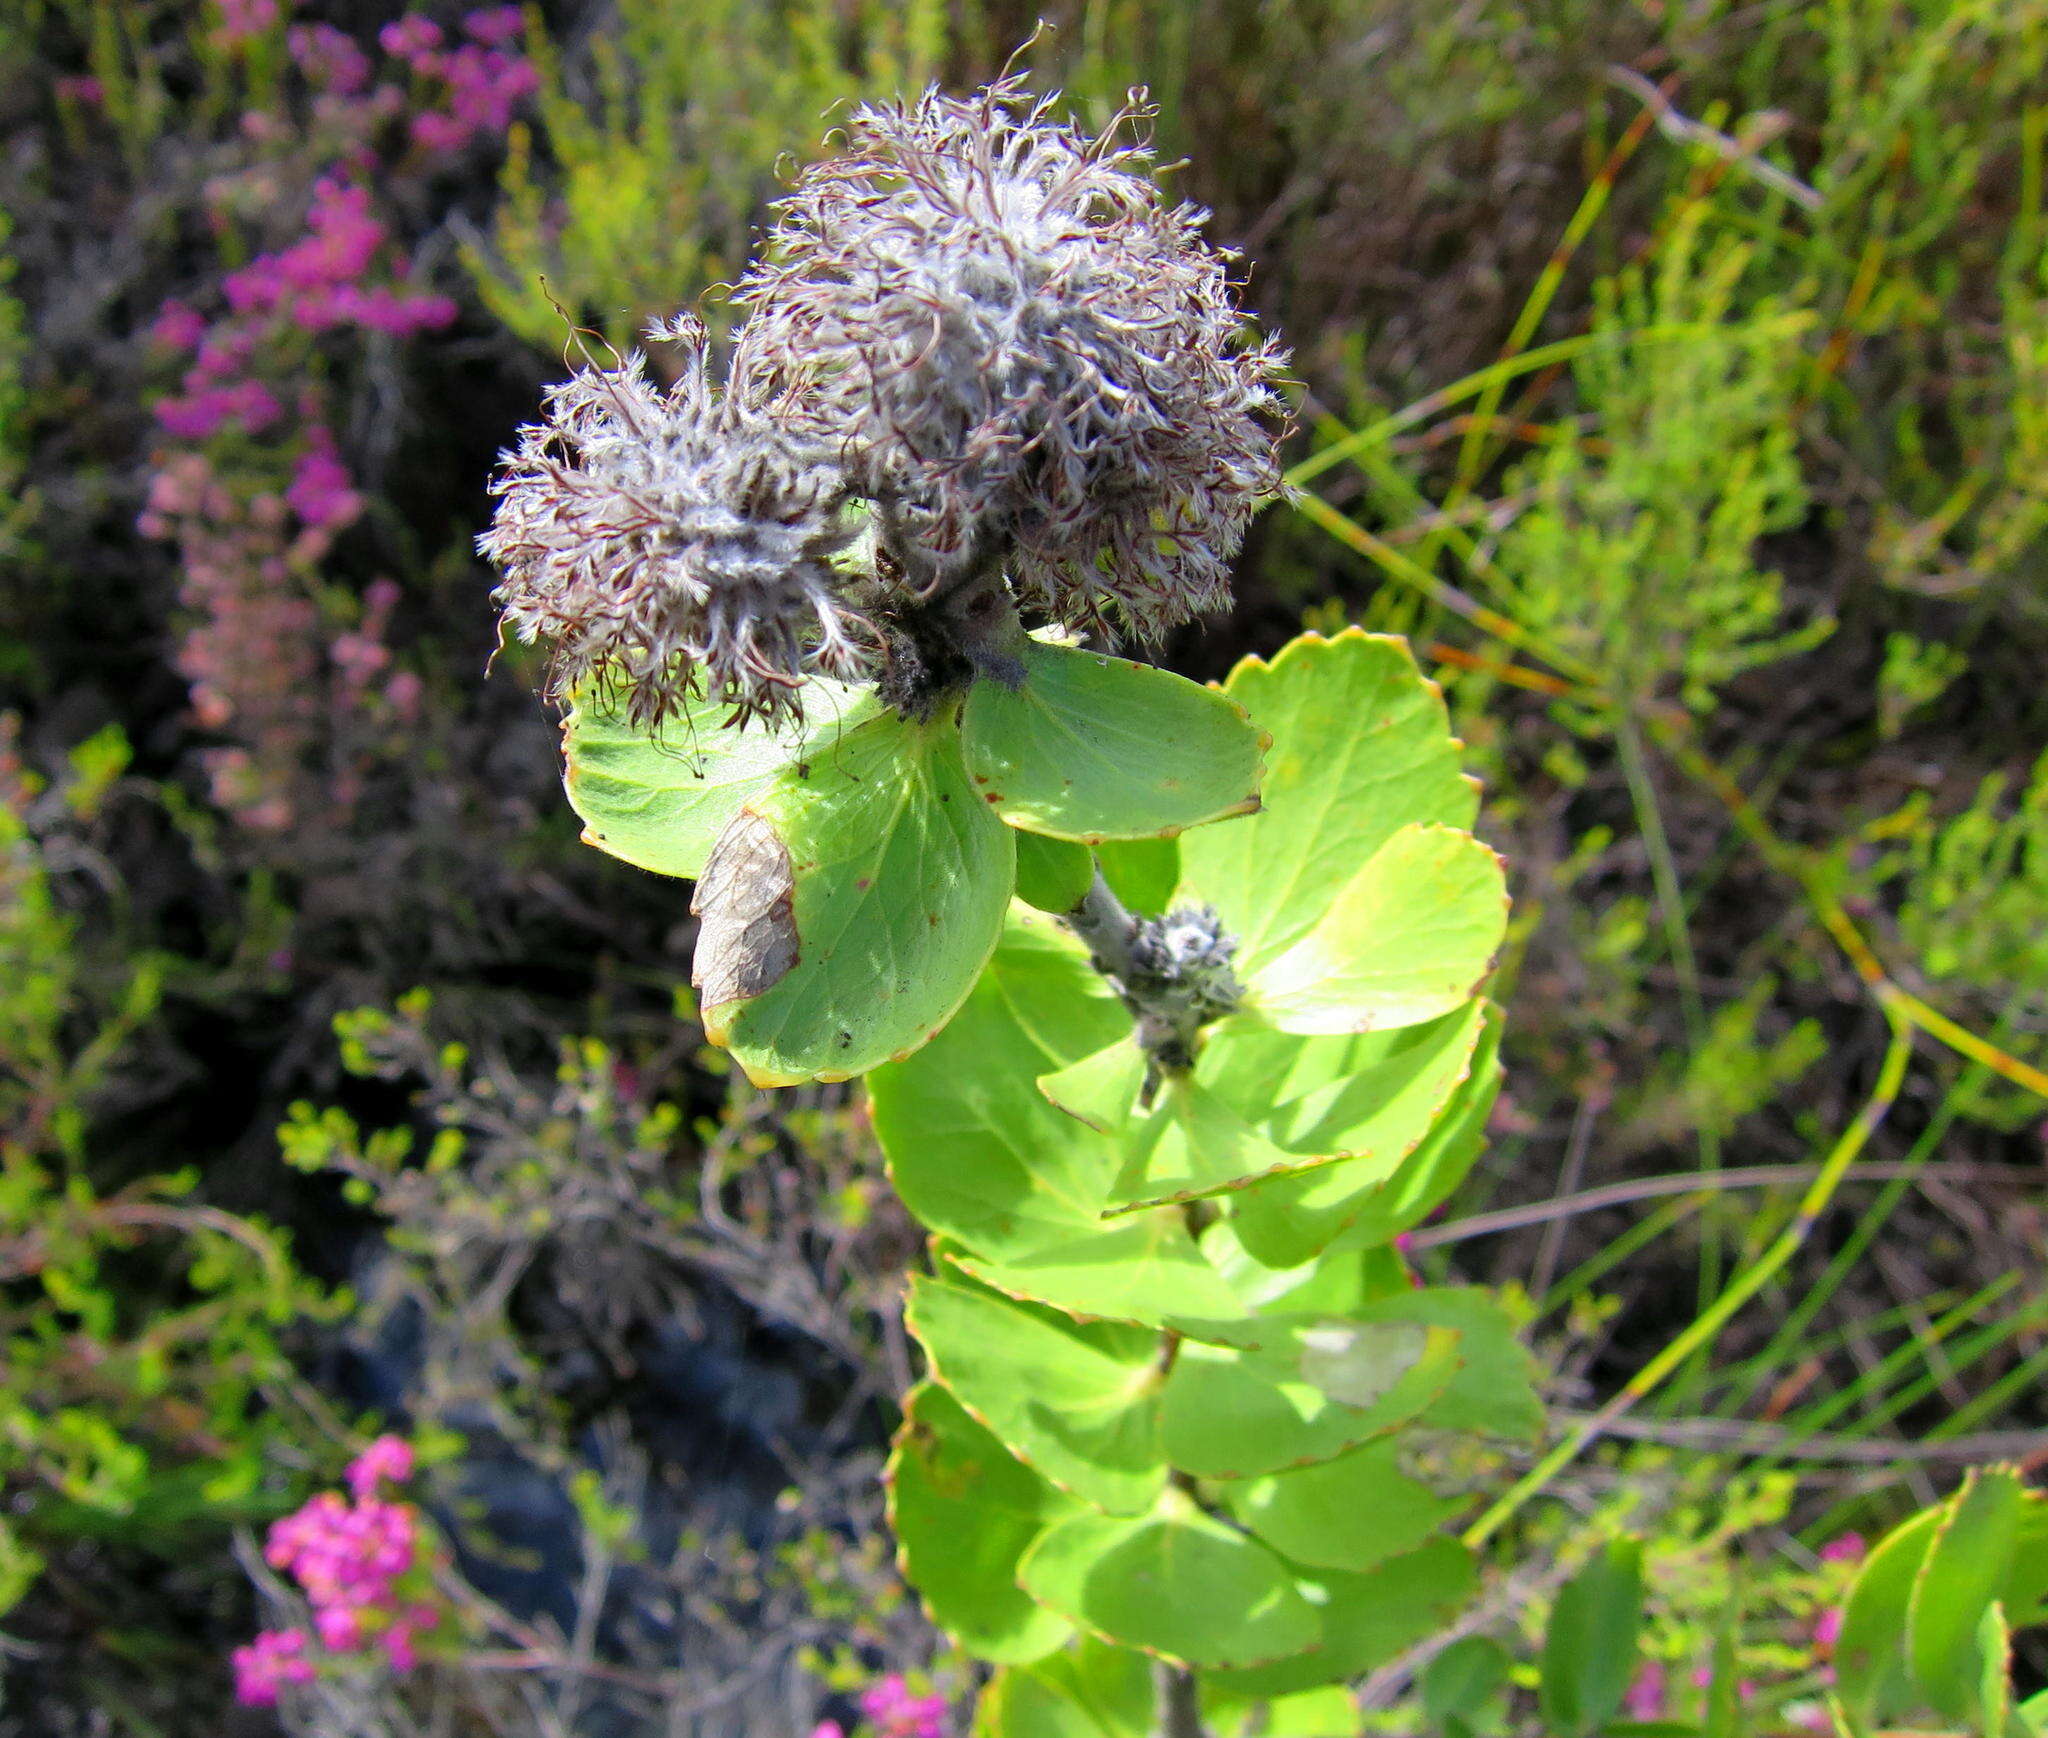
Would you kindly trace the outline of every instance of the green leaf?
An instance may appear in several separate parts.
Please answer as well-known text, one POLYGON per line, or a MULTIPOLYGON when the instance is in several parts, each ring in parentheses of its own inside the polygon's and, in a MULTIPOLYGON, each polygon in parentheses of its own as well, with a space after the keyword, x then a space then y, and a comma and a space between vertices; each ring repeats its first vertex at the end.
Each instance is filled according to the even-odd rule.
POLYGON ((4 1617, 18 1605, 38 1579, 45 1565, 45 1558, 26 1543, 12 1523, 4 1517, 0 1517, 0 1617, 4 1617))
POLYGON ((997 1673, 978 1702, 974 1738, 1153 1738, 1155 1694, 1152 1663, 1146 1656, 1085 1636, 1073 1647, 1025 1667, 1011 1666, 997 1673))
POLYGON ((2043 1689, 2020 1704, 2015 1711, 2023 1730, 2032 1733, 2048 1729, 2048 1689, 2043 1689))
POLYGON ((1180 846, 1177 838, 1106 841, 1095 848, 1096 861, 1112 891, 1126 908, 1140 915, 1162 916, 1169 908, 1180 877, 1180 846))
POLYGON ((1994 1600, 1984 1611, 1975 1636, 1975 1649, 1979 1663, 1976 1715, 1978 1728, 1985 1738, 2005 1738, 2013 1712, 2011 1702, 2011 1636, 2002 1605, 1994 1600))
POLYGON ((1419 1684, 1426 1725, 1432 1729, 1446 1729, 1455 1721, 1468 1731, 1500 1723, 1487 1717, 1509 1682, 1513 1658, 1499 1642, 1486 1636, 1466 1636, 1448 1646, 1423 1669, 1419 1684))
POLYGON ((915 1276, 905 1318, 927 1353, 935 1377, 1017 1456, 1055 1484, 1116 1515, 1148 1510, 1167 1480, 1159 1426, 1160 1340, 1155 1333, 1110 1323, 1083 1324, 1064 1315, 945 1278, 915 1276))
POLYGON ((1332 639, 1306 634, 1293 641, 1270 663, 1248 658, 1233 671, 1224 689, 1272 736, 1258 814, 1227 826, 1204 829, 1181 839, 1181 899, 1213 904, 1240 947, 1236 966, 1243 982, 1312 929, 1362 864, 1396 829, 1423 820, 1469 828, 1477 812, 1477 788, 1461 771, 1440 692, 1421 675, 1404 640, 1349 630, 1332 639))
POLYGON ((1326 1161, 1281 1149, 1195 1081, 1185 1076, 1168 1078, 1148 1114, 1133 1122, 1124 1133, 1124 1159, 1105 1210, 1116 1211, 1187 1201, 1241 1188, 1267 1177, 1315 1167, 1326 1161))
POLYGON ((1436 1018, 1468 1001, 1488 972, 1504 935, 1508 903, 1500 857, 1470 834, 1435 824, 1416 824, 1397 831, 1358 869, 1311 932, 1248 976, 1244 1008, 1280 1030, 1306 1034, 1361 1032, 1413 1025, 1436 1018))
POLYGON ((1300 1312, 1272 1306, 1245 1320, 1211 1322, 1184 1320, 1174 1324, 1195 1339, 1286 1360, 1287 1372, 1335 1399, 1361 1405, 1384 1386, 1390 1372, 1424 1334, 1450 1333, 1457 1338, 1452 1378, 1426 1404, 1424 1420, 1431 1428, 1517 1440, 1536 1440, 1545 1420, 1535 1387, 1535 1362, 1517 1337, 1513 1320, 1490 1293, 1477 1287, 1427 1287, 1366 1298, 1341 1316, 1300 1312))
POLYGON ((1321 1571, 1302 1575, 1299 1585, 1321 1614, 1322 1642, 1318 1651, 1261 1668, 1220 1672, 1208 1679, 1219 1691, 1268 1697, 1295 1694, 1321 1684, 1347 1681, 1394 1659, 1446 1626, 1473 1597, 1478 1580, 1471 1552, 1454 1539, 1442 1538, 1360 1574, 1321 1571))
POLYGON ((1263 739, 1239 705, 1219 693, 1155 667, 1118 657, 1031 641, 1020 652, 1025 678, 1015 689, 990 678, 974 683, 966 700, 963 731, 969 771, 988 802, 1010 825, 1084 843, 1161 836, 1257 808, 1263 739))
POLYGON ((1062 1645, 1073 1626, 1023 1593, 1015 1578, 1020 1557, 1047 1526, 1075 1510, 1075 1504, 1015 1458, 944 1389, 927 1381, 910 1390, 885 1478, 889 1494, 889 1522, 898 1542, 902 1571, 924 1600, 933 1620, 971 1654, 1002 1663, 1034 1660, 1062 1645))
POLYGON ((1092 885, 1096 865, 1087 847, 1041 834, 1020 832, 1016 840, 1017 865, 1016 896, 1039 910, 1063 915, 1078 909, 1092 885))
POLYGON ((1125 1217, 1067 1243, 1005 1262, 988 1261, 963 1253, 954 1258, 957 1266, 994 1290, 1084 1316, 1157 1326, 1178 1318, 1227 1316, 1242 1309, 1241 1299, 1192 1239, 1182 1213, 1172 1208, 1125 1217))
POLYGON ((729 1050, 759 1087, 844 1079, 919 1048, 940 1030, 965 999, 997 943, 1014 881, 1014 837, 974 798, 960 759, 957 736, 943 719, 915 727, 888 713, 870 720, 786 770, 729 821, 704 868, 693 907, 702 918, 693 971, 707 1037, 729 1050))
POLYGON ((1286 1333, 1269 1349, 1244 1349, 1189 1339, 1180 1344, 1161 1399, 1162 1446, 1174 1466, 1197 1476, 1224 1479, 1252 1477, 1325 1461, 1386 1434, 1417 1418, 1446 1391, 1458 1370, 1458 1335, 1448 1330, 1378 1336, 1347 1322, 1322 1332, 1286 1333), (1333 1396, 1314 1378, 1359 1395, 1382 1383, 1376 1397, 1357 1405, 1333 1396), (1348 1358, 1350 1386, 1332 1377, 1348 1358))
POLYGON ((994 1288, 1080 1313, 1157 1324, 1172 1315, 1235 1315, 1242 1305, 1199 1250, 1177 1210, 1104 1221, 1099 1216, 1122 1156, 1119 1143, 1056 1109, 1037 1088, 1036 1078, 1130 1031, 1130 1019, 1070 936, 1043 918, 1014 916, 986 970, 953 1022, 922 1052, 868 1076, 874 1123, 898 1194, 922 1222, 973 1252, 961 1263, 994 1288))
POLYGON ((1367 1186, 1362 1203, 1346 1203, 1328 1211, 1331 1219, 1345 1216, 1356 1205, 1356 1216, 1330 1240, 1332 1250, 1366 1249, 1386 1245, 1427 1218, 1457 1190, 1486 1146, 1489 1118, 1503 1079, 1499 1058, 1502 1021, 1499 1009, 1491 1003, 1483 1004, 1484 1025, 1467 1074, 1437 1118, 1429 1134, 1385 1181, 1367 1186))
POLYGON ((1217 1219, 1203 1231, 1199 1242, 1203 1254, 1249 1308, 1259 1314, 1274 1313, 1348 1315, 1375 1294, 1366 1283, 1363 1259, 1358 1252, 1338 1253, 1317 1261, 1283 1269, 1264 1266, 1245 1252, 1228 1217, 1217 1219))
POLYGON ((1701 1726, 1702 1738, 1739 1738, 1743 1728, 1742 1687, 1737 1650, 1738 1629, 1743 1608, 1739 1576, 1725 1601, 1715 1630, 1712 1657, 1701 1726))
POLYGON ((1926 1555, 1918 1568, 1907 1606, 1906 1649, 1911 1672, 1928 1701, 1949 1720, 1967 1721, 1976 1713, 1980 1674, 1974 1641, 1986 1607, 1997 1598, 2011 1571, 2025 1490, 2016 1475, 2006 1469, 1973 1469, 1942 1511, 1926 1555))
MULTIPOLYGON (((1268 1266, 1289 1267, 1312 1257, 1381 1205, 1381 1193, 1444 1118, 1456 1092, 1472 1077, 1481 1043, 1496 1023, 1488 1004, 1476 1002, 1433 1023, 1387 1033, 1291 1041, 1310 1047, 1332 1046, 1350 1051, 1352 1068, 1327 1085, 1275 1104, 1258 1126, 1286 1152, 1327 1154, 1325 1162, 1264 1180, 1231 1196, 1231 1219, 1248 1252, 1268 1266)), ((1245 1070, 1230 1062, 1234 1076, 1218 1092, 1243 1103, 1252 1090, 1245 1070)), ((1205 1084, 1204 1066, 1221 1039, 1199 1059, 1195 1079, 1205 1084)))
POLYGON ((1267 1703, 1262 1738, 1356 1738, 1362 1727, 1358 1705, 1348 1690, 1340 1686, 1327 1686, 1273 1699, 1267 1703))
POLYGON ((1074 940, 1047 918, 1013 916, 981 978, 947 1028, 918 1054, 868 1076, 874 1123, 897 1192, 918 1220, 992 1260, 1009 1261, 1102 1232, 1100 1213, 1121 1160, 1120 1144, 1057 1110, 1039 1091, 1035 1081, 1129 1033, 1131 1019, 1074 940))
POLYGON ((1601 1729, 1621 1705, 1635 1666, 1642 1609, 1642 1545, 1634 1539, 1613 1539, 1607 1543, 1558 1593, 1544 1640, 1538 1691, 1539 1707, 1547 1730, 1564 1738, 1582 1738, 1601 1729))
POLYGON ((716 838, 742 805, 768 788, 786 766, 876 713, 872 692, 816 678, 801 687, 802 724, 779 732, 725 727, 730 706, 694 698, 658 731, 632 725, 595 690, 580 692, 563 722, 564 783, 569 802, 585 824, 585 841, 644 870, 693 879, 700 875, 716 838))
POLYGON ((1135 1029, 1129 1029, 1111 1045, 1059 1071, 1040 1076, 1037 1083, 1042 1094, 1059 1109, 1100 1133, 1122 1135, 1130 1122, 1148 1072, 1148 1059, 1136 1040, 1135 1029))
POLYGON ((1881 1541, 1862 1565, 1845 1598, 1843 1624, 1834 1650, 1835 1694, 1853 1731, 1869 1732, 1880 1714, 1901 1706, 1911 1693, 1905 1670, 1907 1614, 1918 1572, 1929 1551, 1942 1510, 1931 1508, 1909 1519, 1881 1541))
POLYGON ((1282 1659, 1315 1646, 1321 1633, 1317 1615, 1279 1558, 1247 1535, 1202 1511, 1179 1491, 1167 1491, 1152 1513, 1126 1517, 1080 1513, 1060 1522, 1044 1534, 1025 1556, 1020 1577, 1028 1593, 1092 1631, 1153 1654, 1202 1668, 1241 1667, 1282 1659))
POLYGON ((2010 1626, 2015 1630, 2048 1621, 2048 1496, 2033 1490, 2027 1491, 2015 1530, 2015 1553, 2012 1569, 2000 1596, 2010 1626))
POLYGON ((1361 1728, 1360 1711, 1351 1693, 1342 1686, 1328 1685, 1273 1699, 1239 1697, 1215 1692, 1211 1680, 1205 1677, 1201 1684, 1202 1710, 1205 1727, 1218 1738, 1358 1738, 1361 1728))
POLYGON ((1392 1442, 1378 1442, 1313 1467, 1225 1485, 1222 1492, 1235 1518, 1282 1555, 1307 1566, 1361 1572, 1392 1556, 1416 1549, 1464 1505, 1441 1497, 1400 1470, 1400 1452, 1392 1442))
POLYGON ((1356 1313, 1361 1322, 1417 1323, 1458 1334, 1458 1368, 1449 1385, 1427 1408, 1423 1421, 1428 1427, 1514 1441, 1535 1442, 1544 1434, 1545 1413, 1537 1388, 1538 1370, 1534 1359, 1517 1334, 1515 1322, 1492 1294, 1482 1288, 1431 1286, 1370 1302, 1356 1313))

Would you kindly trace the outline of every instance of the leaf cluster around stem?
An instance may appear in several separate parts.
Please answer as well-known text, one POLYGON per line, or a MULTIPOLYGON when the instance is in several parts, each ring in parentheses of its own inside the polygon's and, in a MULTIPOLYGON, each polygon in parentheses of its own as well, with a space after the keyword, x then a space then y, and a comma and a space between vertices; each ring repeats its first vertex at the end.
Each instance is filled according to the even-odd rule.
POLYGON ((1392 1240, 1443 1201, 1475 1160, 1498 1081, 1498 1016, 1484 993, 1507 918, 1502 865, 1470 832, 1478 806, 1438 695, 1398 639, 1309 635, 1210 689, 1136 662, 971 623, 977 586, 963 579, 903 630, 905 682, 860 689, 808 682, 779 735, 731 730, 708 703, 649 731, 583 694, 565 722, 568 793, 593 843, 645 869, 696 880, 696 974, 705 1029, 763 1086, 870 1073, 874 1123, 902 1199, 931 1232, 931 1271, 912 1280, 907 1313, 929 1373, 908 1399, 888 1478, 905 1571, 961 1646, 1000 1667, 982 1712, 989 1738, 1187 1738, 1252 1703, 1313 1696, 1385 1661, 1442 1623, 1473 1591, 1472 1555, 1446 1533, 1489 1440, 1534 1437, 1542 1423, 1529 1359, 1500 1305, 1476 1289, 1415 1289, 1392 1240))
POLYGON ((1019 871, 1040 909, 1013 904, 988 964, 952 1020, 922 1050, 870 1076, 875 1124, 901 1197, 932 1232, 932 1271, 913 1280, 907 1318, 929 1361, 890 1462, 892 1513, 907 1574, 963 1648, 998 1665, 977 1729, 1004 1738, 1189 1738, 1264 1701, 1313 1720, 1316 1699, 1430 1634, 1473 1593, 1472 1555, 1446 1533, 1492 1440, 1533 1438, 1542 1426, 1531 1363, 1502 1307, 1475 1289, 1415 1289, 1392 1241, 1446 1198, 1475 1160, 1498 1081, 1498 1017, 1483 992, 1506 922, 1500 864, 1469 832, 1477 804, 1437 697, 1400 642, 1352 632, 1240 665, 1224 691, 1270 739, 1259 809, 1168 841, 1099 841, 1078 861, 1033 849, 1019 871))

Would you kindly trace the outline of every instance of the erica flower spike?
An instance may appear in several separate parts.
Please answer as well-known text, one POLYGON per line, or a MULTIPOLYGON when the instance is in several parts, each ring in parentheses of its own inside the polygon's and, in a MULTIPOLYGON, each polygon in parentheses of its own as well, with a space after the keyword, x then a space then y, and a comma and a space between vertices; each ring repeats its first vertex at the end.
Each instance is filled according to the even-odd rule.
POLYGON ((1200 211, 1167 204, 1146 174, 1146 150, 1113 142, 1135 105, 1098 139, 1058 122, 1012 79, 962 101, 932 90, 914 103, 856 110, 844 154, 806 173, 740 296, 749 313, 721 382, 694 321, 657 330, 686 353, 680 378, 662 389, 637 354, 560 384, 499 475, 497 519, 479 546, 501 568, 504 620, 522 639, 552 641, 556 697, 593 681, 618 691, 634 724, 657 724, 698 699, 730 704, 739 717, 794 718, 796 686, 810 673, 879 679, 884 702, 918 717, 950 686, 975 673, 1017 679, 1018 610, 1045 621, 1149 639, 1228 600, 1228 567, 1256 505, 1277 491, 1278 349, 1251 336, 1233 301, 1225 257, 1199 238, 1200 211), (851 552, 863 504, 873 540, 851 552))

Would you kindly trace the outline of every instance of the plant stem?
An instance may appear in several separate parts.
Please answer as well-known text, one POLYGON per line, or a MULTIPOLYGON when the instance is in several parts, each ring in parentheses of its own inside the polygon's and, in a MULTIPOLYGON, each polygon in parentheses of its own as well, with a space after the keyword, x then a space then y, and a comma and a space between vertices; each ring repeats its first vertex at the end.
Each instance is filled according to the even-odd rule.
POLYGON ((1160 1738, 1208 1738, 1201 1720, 1197 1680, 1191 1668, 1157 1660, 1154 1672, 1160 1738))
POLYGON ((1137 972, 1133 949, 1140 921, 1120 902, 1098 867, 1089 890, 1074 910, 1062 919, 1088 947, 1097 970, 1126 988, 1137 972))
POLYGON ((1114 984, 1136 1024, 1136 1040, 1151 1062, 1152 1076, 1184 1074, 1192 1067, 1200 1028, 1234 1006, 1239 992, 1226 964, 1235 945, 1214 926, 1213 913, 1177 912, 1158 920, 1140 919, 1122 904, 1098 868, 1087 894, 1062 920, 1088 945, 1094 967, 1114 984))

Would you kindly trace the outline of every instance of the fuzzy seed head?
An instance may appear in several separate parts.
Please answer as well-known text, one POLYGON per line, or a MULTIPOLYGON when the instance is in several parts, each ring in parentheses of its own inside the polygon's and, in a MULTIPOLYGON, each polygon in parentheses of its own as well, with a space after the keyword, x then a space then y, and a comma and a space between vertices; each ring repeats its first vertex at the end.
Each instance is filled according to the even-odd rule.
POLYGON ((785 206, 766 259, 742 286, 764 362, 804 388, 805 418, 821 439, 838 442, 855 485, 928 564, 927 587, 1001 549, 1018 602, 1059 622, 1156 638, 1173 624, 1228 602, 1228 567, 1257 503, 1276 492, 1279 349, 1251 339, 1233 298, 1224 257, 1201 240, 1202 211, 1166 203, 1147 173, 1149 153, 1074 131, 1009 79, 963 101, 932 91, 912 104, 863 107, 850 118, 846 153, 809 170, 785 206))
POLYGON ((723 385, 711 376, 703 327, 681 319, 649 333, 683 352, 682 372, 664 389, 636 351, 610 368, 586 367, 548 391, 544 420, 526 428, 492 484, 500 505, 478 548, 504 575, 493 596, 521 640, 552 642, 551 695, 559 701, 588 681, 622 691, 632 721, 656 726, 696 695, 731 705, 737 718, 774 721, 797 713, 796 685, 813 670, 851 678, 868 672, 869 636, 864 618, 844 600, 830 559, 853 539, 845 482, 831 446, 800 434, 788 408, 761 389, 743 336, 723 385))

